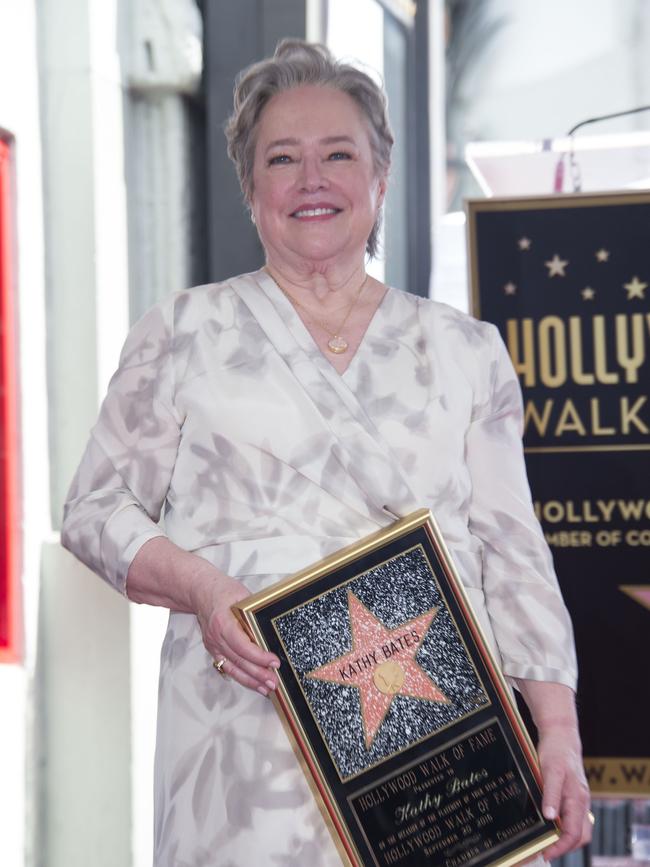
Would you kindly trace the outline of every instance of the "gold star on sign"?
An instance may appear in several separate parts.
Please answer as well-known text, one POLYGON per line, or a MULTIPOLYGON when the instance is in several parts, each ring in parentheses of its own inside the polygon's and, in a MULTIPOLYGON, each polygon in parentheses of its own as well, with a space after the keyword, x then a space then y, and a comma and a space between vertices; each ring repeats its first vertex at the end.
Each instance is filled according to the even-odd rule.
POLYGON ((512 282, 508 282, 503 288, 506 295, 512 295, 516 294, 517 286, 512 282))
POLYGON ((609 261, 610 251, 602 248, 596 252, 595 255, 598 262, 603 263, 609 261))
POLYGON ((545 265, 549 270, 548 278, 555 276, 566 276, 565 269, 568 265, 570 261, 561 259, 559 255, 556 253, 551 260, 544 262, 545 265))
POLYGON ((532 243, 530 239, 524 236, 518 240, 518 245, 520 250, 526 251, 530 249, 532 243))
POLYGON ((643 300, 645 297, 644 292, 648 285, 649 284, 643 282, 635 275, 630 282, 624 285, 624 288, 628 291, 627 300, 635 298, 643 300))
POLYGON ((582 291, 582 298, 585 300, 593 300, 595 294, 595 290, 590 287, 585 287, 582 291))
POLYGON ((369 749, 392 703, 394 696, 400 694, 411 698, 448 704, 449 700, 415 659, 428 630, 437 613, 436 607, 392 629, 388 628, 351 592, 347 591, 352 640, 352 650, 310 672, 308 677, 359 690, 360 707, 366 747, 369 749))

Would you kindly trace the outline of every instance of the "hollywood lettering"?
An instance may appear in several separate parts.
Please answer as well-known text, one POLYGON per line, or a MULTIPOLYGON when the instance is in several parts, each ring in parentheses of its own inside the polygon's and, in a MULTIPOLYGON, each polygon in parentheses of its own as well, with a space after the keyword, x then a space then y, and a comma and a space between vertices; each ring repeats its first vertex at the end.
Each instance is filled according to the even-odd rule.
POLYGON ((647 395, 638 391, 647 380, 650 363, 650 313, 632 313, 608 317, 599 314, 592 317, 569 316, 567 320, 557 315, 547 315, 536 321, 530 317, 506 320, 506 340, 515 370, 524 389, 545 389, 544 395, 526 393, 524 428, 527 439, 543 439, 594 438, 599 443, 606 437, 621 437, 645 440, 650 433, 650 406, 647 395))

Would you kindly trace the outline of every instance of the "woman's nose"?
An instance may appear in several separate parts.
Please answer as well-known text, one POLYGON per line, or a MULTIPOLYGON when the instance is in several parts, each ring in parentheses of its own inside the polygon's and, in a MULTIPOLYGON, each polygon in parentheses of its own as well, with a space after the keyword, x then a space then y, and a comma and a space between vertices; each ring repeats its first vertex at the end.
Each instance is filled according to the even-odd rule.
POLYGON ((300 180, 301 186, 305 191, 312 192, 323 188, 327 185, 327 181, 320 158, 316 156, 305 156, 302 161, 301 166, 302 170, 300 180))

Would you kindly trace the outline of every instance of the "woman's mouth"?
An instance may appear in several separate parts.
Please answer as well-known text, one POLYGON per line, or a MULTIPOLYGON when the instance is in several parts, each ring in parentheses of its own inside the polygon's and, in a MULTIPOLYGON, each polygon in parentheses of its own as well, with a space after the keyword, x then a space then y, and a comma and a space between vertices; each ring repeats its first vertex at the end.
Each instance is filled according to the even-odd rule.
POLYGON ((339 213, 341 209, 330 207, 315 207, 311 208, 301 208, 295 211, 291 215, 292 217, 300 219, 305 219, 323 217, 333 216, 339 213))

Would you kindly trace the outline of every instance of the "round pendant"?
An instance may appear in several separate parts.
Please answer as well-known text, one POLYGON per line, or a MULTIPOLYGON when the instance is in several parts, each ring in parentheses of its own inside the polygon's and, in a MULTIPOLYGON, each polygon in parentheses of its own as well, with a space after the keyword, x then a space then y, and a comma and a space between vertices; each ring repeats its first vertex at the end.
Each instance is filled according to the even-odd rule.
POLYGON ((335 354, 341 354, 347 351, 349 345, 347 341, 343 338, 337 335, 335 335, 329 340, 327 345, 329 350, 335 354))

